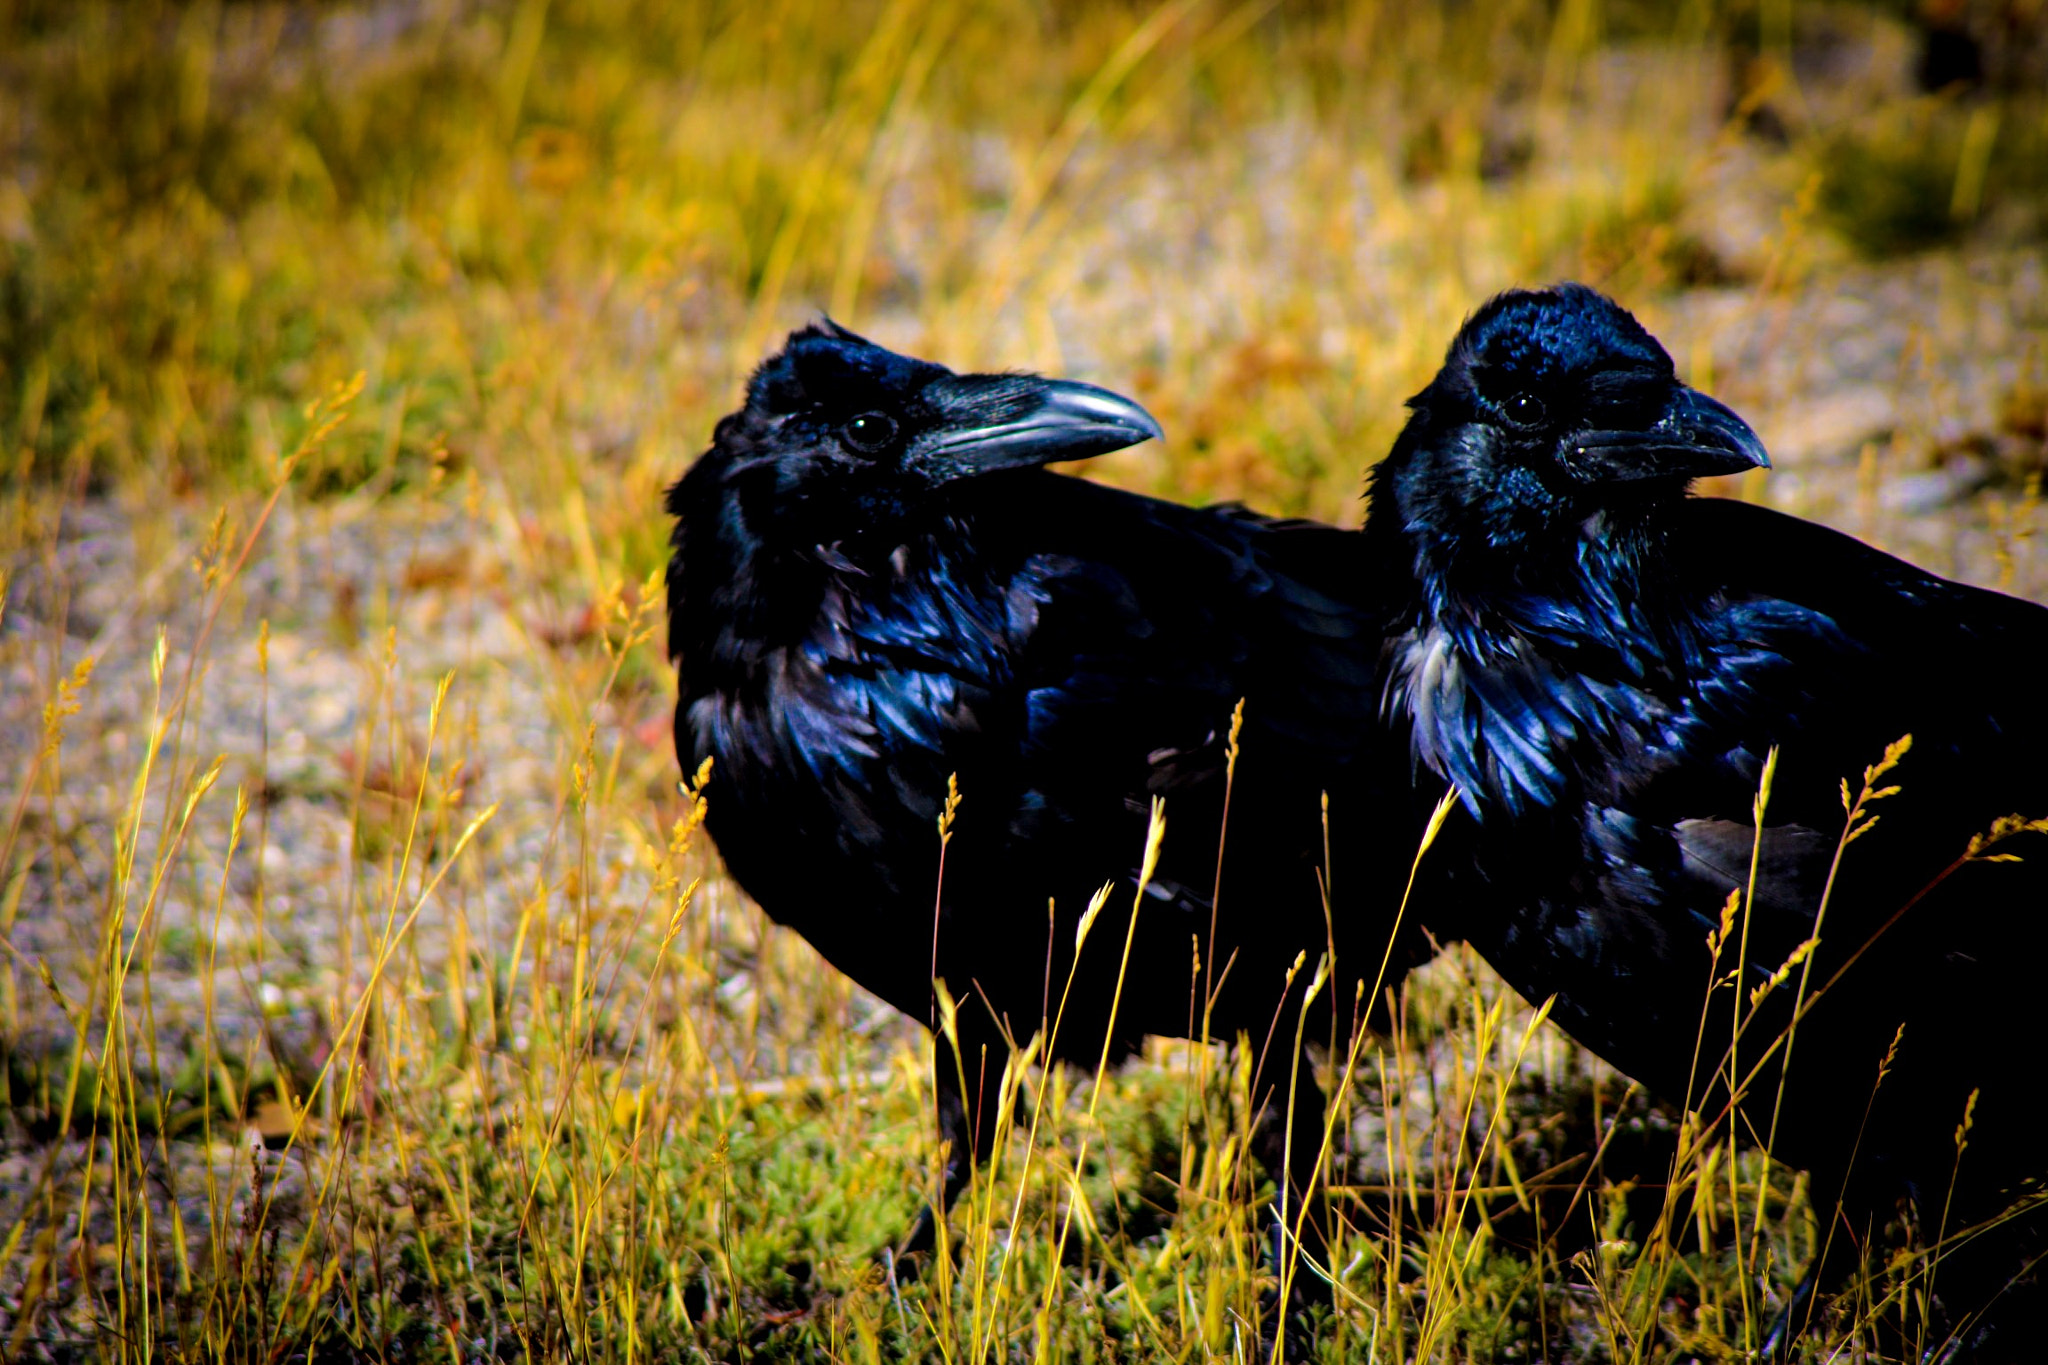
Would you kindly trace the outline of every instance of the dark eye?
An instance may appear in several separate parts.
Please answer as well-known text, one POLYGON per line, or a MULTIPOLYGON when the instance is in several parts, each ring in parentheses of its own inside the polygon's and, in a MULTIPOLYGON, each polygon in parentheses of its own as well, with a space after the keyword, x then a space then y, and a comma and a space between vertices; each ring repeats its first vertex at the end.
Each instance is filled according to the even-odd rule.
POLYGON ((1541 399, 1530 391, 1520 391, 1509 397, 1501 406, 1509 421, 1520 427, 1531 428, 1541 425, 1547 417, 1547 410, 1541 399))
POLYGON ((886 447, 898 434, 898 425, 889 415, 879 412, 871 412, 854 417, 841 428, 843 441, 854 449, 866 453, 873 453, 886 447))

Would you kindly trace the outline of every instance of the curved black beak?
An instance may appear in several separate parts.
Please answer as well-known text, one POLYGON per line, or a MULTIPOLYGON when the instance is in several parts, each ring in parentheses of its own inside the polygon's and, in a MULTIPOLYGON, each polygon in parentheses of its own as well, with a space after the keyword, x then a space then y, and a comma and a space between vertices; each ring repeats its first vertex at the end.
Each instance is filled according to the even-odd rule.
POLYGON ((936 481, 1095 456, 1163 436, 1159 424, 1139 404, 1110 391, 1089 384, 1023 375, 966 375, 945 379, 926 393, 939 403, 946 419, 910 454, 936 481))
POLYGON ((1566 439, 1561 455, 1565 464, 1588 482, 1610 483, 1652 479, 1683 479, 1737 473, 1754 468, 1770 468, 1769 456, 1758 436, 1737 414, 1713 398, 1686 386, 1678 386, 1656 422, 1644 430, 1582 432, 1566 439))

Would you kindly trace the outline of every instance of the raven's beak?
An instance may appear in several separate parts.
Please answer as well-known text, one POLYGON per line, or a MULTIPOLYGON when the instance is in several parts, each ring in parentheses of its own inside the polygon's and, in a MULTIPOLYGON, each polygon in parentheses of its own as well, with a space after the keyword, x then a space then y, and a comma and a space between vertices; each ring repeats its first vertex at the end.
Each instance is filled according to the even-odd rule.
POLYGON ((914 455, 936 478, 945 479, 1096 456, 1163 436, 1158 422, 1138 404, 1115 393, 1088 384, 1026 376, 969 376, 952 378, 943 401, 950 417, 914 455))
POLYGON ((1657 421, 1647 429, 1626 431, 1589 431, 1567 438, 1561 453, 1564 464, 1590 483, 1613 483, 1652 479, 1683 479, 1737 473, 1754 468, 1770 468, 1768 453, 1754 431, 1727 406, 1689 387, 1679 386, 1657 421))

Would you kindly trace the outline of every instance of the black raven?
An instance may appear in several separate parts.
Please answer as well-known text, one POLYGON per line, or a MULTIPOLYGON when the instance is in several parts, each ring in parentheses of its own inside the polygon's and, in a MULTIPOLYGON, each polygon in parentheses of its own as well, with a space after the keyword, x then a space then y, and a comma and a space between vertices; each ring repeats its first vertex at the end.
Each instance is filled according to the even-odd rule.
MULTIPOLYGON (((1466 323, 1389 456, 1373 471, 1366 534, 1374 583, 1402 582, 1403 605, 1385 625, 1383 713, 1423 766, 1459 789, 1470 818, 1452 822, 1417 905, 1440 933, 1466 938, 1532 1002, 1555 996, 1552 1018, 1608 1061, 1671 1100, 1723 1114, 1734 1090, 1736 1131, 1813 1174, 1813 1196, 1838 1253, 1907 1201, 1928 1243, 1999 1215, 2048 1174, 2048 1144, 2034 1128, 2043 1063, 2038 987, 2048 935, 2048 825, 2001 820, 2048 814, 2048 608, 1941 579, 1829 529, 1740 501, 1688 497, 1690 480, 1768 465, 1761 442, 1731 410, 1678 381, 1669 355, 1627 311, 1587 287, 1567 286, 1497 296, 1466 323), (1882 825, 1845 845, 1866 768, 1880 767, 1853 819, 1882 825), (1730 892, 1745 902, 1724 927, 1730 892)), ((2022 1218, 1950 1255, 1932 1282, 1960 1321, 1994 1296, 2042 1236, 2022 1218)))
MULTIPOLYGON (((944 1201, 988 1152, 1007 1037, 1021 1044, 1067 1001, 1051 1053, 1088 1066, 1126 1056, 1148 1035, 1248 1034, 1265 1058, 1260 1084, 1275 1114, 1287 1106, 1294 1023, 1320 957, 1337 964, 1306 1023, 1315 1039, 1352 1024, 1355 982, 1393 984, 1417 955, 1410 938, 1389 949, 1416 830, 1404 754, 1351 719, 1375 705, 1378 641, 1366 635, 1360 533, 1222 507, 1195 509, 1102 487, 1042 468, 1156 438, 1160 429, 1138 405, 1096 387, 1017 374, 957 374, 823 323, 800 330, 752 376, 744 407, 718 422, 711 446, 671 489, 670 649, 680 668, 675 743, 685 772, 711 758, 707 825, 732 876, 774 919, 797 930, 837 968, 920 1023, 934 1021, 936 977, 958 1002, 959 1061, 935 1047, 941 1134, 952 1143, 944 1201), (1171 830, 1124 950, 1155 797, 1163 798, 1171 830), (1105 883, 1116 883, 1065 993, 1081 915, 1105 883), (1329 829, 1362 853, 1323 881, 1327 792, 1329 829), (938 825, 954 777, 961 797, 941 871, 938 825), (1242 698, 1241 762, 1230 769, 1233 709, 1242 698), (1406 822, 1377 846, 1372 823, 1381 812, 1406 822)), ((1268 1123, 1261 1158, 1302 1180, 1322 1143, 1322 1096, 1301 1067, 1290 1149, 1268 1123)))

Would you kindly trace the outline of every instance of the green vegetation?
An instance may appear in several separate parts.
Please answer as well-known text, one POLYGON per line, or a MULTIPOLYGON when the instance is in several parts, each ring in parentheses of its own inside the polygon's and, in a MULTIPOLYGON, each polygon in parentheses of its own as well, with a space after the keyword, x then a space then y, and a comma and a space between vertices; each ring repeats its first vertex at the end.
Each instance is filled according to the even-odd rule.
MULTIPOLYGON (((0 0, 0 1052, 0 1356, 130 1360, 1253 1359, 1272 1326, 1245 1146, 1246 1051, 1170 1046, 1105 1079, 1021 1067, 1016 1133, 951 1222, 952 1253, 917 1282, 891 1282, 873 1260, 936 1180, 919 1031, 853 991, 725 884, 667 746, 659 498, 780 332, 822 309, 887 343, 963 366, 1027 365, 1109 383, 1146 401, 1170 441, 1099 461, 1096 476, 1167 495, 1354 520, 1360 479, 1466 311, 1504 285, 1578 276, 1623 294, 1703 384, 1786 430, 1827 385, 1895 393, 1896 411, 1787 467, 1811 508, 1918 545, 1881 496, 1891 474, 1995 463, 1939 534, 1966 572, 2040 592, 2043 112, 2040 92, 1916 95, 1908 30, 1883 8, 1517 0, 1500 6, 943 0, 403 0, 357 5, 0 0), (1922 290, 1928 323, 1830 369, 1792 360, 1821 300, 1922 290)), ((1332 1134, 1337 1302, 1289 1359, 1724 1360, 1758 1344, 1819 1234, 1795 1176, 1646 1099, 1554 1032, 1457 949, 1412 983, 1386 1036, 1332 1042, 1317 1064, 1351 1079, 1332 1134)), ((1923 1331, 1929 1260, 1909 1253, 1873 1274, 1806 1348, 1813 1360, 1911 1350, 1923 1331)))

